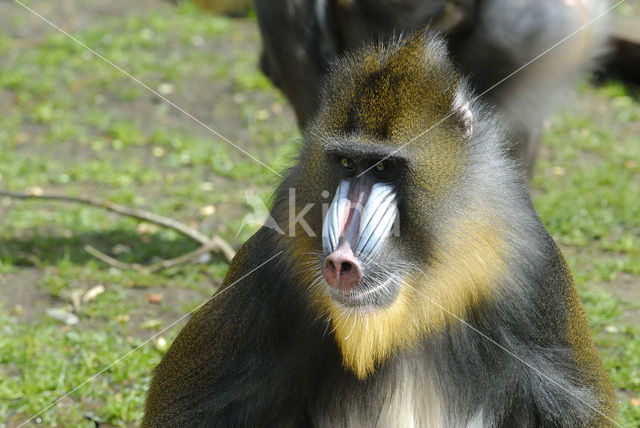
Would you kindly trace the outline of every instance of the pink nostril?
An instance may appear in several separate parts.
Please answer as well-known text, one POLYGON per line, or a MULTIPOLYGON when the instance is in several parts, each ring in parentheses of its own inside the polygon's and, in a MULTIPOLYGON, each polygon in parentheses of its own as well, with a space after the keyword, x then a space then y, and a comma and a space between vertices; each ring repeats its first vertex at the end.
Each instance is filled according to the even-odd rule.
POLYGON ((360 265, 349 244, 343 244, 332 253, 325 258, 322 270, 327 283, 332 287, 342 290, 349 290, 357 284, 361 280, 362 276, 360 265))

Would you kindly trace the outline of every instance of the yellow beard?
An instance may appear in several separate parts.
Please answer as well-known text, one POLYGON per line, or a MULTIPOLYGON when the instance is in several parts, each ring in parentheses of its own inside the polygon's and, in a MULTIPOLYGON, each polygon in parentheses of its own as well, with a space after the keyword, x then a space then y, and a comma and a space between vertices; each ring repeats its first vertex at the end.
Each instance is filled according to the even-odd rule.
MULTIPOLYGON (((365 378, 374 372, 376 367, 400 349, 410 349, 432 334, 442 330, 448 322, 459 322, 456 318, 466 319, 466 312, 499 291, 498 282, 508 274, 506 259, 508 250, 497 227, 475 221, 456 227, 456 231, 451 233, 445 249, 437 246, 434 250, 433 262, 424 269, 424 273, 407 277, 395 301, 387 307, 369 310, 345 307, 335 302, 324 287, 312 288, 311 301, 321 315, 328 316, 332 325, 334 336, 341 349, 344 366, 351 370, 360 378, 365 378)), ((298 242, 296 256, 308 255, 313 243, 308 239, 302 239, 307 242, 298 242)))

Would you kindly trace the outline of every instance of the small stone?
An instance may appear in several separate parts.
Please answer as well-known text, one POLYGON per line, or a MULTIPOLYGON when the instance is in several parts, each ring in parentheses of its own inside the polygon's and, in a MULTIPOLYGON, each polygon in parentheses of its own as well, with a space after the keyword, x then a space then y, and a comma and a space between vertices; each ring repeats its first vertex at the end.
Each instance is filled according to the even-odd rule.
POLYGON ((151 29, 147 28, 145 28, 141 30, 140 35, 144 40, 150 40, 153 38, 154 34, 154 33, 151 29))
POLYGON ((20 304, 16 304, 13 309, 13 314, 16 315, 23 315, 25 312, 23 306, 20 304))
POLYGON ((271 111, 275 114, 277 115, 283 112, 283 107, 281 103, 276 102, 271 105, 271 111))
POLYGON ((617 326, 611 325, 604 327, 605 332, 614 334, 619 332, 620 330, 617 326))
POLYGON ((191 39, 191 43, 195 46, 200 46, 204 45, 205 41, 205 39, 200 35, 194 35, 191 39))
POLYGON ((173 84, 166 82, 162 82, 158 87, 158 92, 163 95, 167 95, 172 94, 175 90, 175 88, 173 84))
POLYGON ((256 114, 256 119, 260 121, 263 121, 269 118, 270 116, 270 114, 268 110, 266 110, 262 109, 264 110, 259 110, 256 114))
POLYGON ((29 187, 26 189, 26 193, 33 196, 42 196, 44 193, 43 189, 41 187, 37 186, 31 186, 33 187, 29 187))
POLYGON ((155 146, 152 151, 154 157, 160 158, 164 156, 165 154, 166 153, 164 148, 155 146))
POLYGON ((201 190, 206 191, 212 191, 214 188, 214 184, 211 182, 202 182, 200 185, 201 190))
POLYGON ((122 254, 127 254, 131 252, 131 248, 129 246, 122 244, 116 244, 111 250, 112 253, 117 255, 122 254))

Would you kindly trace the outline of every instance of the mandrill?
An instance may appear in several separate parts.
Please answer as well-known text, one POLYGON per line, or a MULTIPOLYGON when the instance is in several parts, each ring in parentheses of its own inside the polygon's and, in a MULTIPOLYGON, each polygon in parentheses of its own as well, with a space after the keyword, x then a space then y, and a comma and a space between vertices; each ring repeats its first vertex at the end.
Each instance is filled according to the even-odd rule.
POLYGON ((263 227, 239 250, 220 289, 189 321, 155 370, 148 396, 143 426, 150 427, 600 427, 616 425, 613 390, 591 339, 587 318, 562 255, 535 212, 515 163, 507 154, 510 148, 500 121, 478 101, 448 58, 443 40, 423 32, 364 48, 335 63, 326 82, 318 115, 308 126, 299 158, 276 193, 271 215, 279 227, 263 227))

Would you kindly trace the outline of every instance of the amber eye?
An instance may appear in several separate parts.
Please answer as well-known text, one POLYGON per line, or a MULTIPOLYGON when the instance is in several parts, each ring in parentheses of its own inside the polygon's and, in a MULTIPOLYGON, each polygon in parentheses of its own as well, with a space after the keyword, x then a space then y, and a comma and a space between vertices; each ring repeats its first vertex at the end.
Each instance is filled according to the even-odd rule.
POLYGON ((375 166, 376 170, 380 172, 383 172, 385 169, 385 164, 382 162, 378 162, 375 166))
POLYGON ((341 159, 341 165, 345 168, 352 168, 353 164, 352 160, 348 158, 345 157, 341 159))

